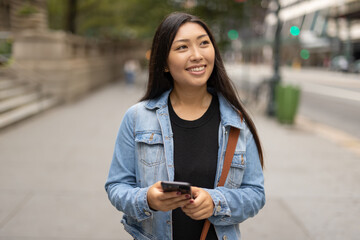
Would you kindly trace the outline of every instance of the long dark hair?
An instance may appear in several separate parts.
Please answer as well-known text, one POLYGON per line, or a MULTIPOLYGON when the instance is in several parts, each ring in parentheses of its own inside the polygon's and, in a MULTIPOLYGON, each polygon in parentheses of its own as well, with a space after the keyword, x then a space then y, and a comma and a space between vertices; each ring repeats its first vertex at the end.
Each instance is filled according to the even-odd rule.
POLYGON ((263 153, 259 137, 254 124, 242 103, 232 82, 227 75, 222 59, 214 38, 206 23, 197 17, 186 13, 180 13, 176 12, 169 15, 164 19, 157 29, 153 39, 149 67, 149 78, 146 92, 140 101, 157 98, 163 93, 173 87, 173 79, 170 73, 164 71, 167 66, 167 59, 172 43, 179 28, 185 23, 189 22, 196 23, 203 27, 207 33, 213 45, 215 52, 215 61, 213 71, 207 82, 208 87, 214 88, 216 91, 221 93, 227 100, 231 104, 238 110, 242 118, 244 118, 252 133, 257 147, 262 167, 263 165, 263 153))

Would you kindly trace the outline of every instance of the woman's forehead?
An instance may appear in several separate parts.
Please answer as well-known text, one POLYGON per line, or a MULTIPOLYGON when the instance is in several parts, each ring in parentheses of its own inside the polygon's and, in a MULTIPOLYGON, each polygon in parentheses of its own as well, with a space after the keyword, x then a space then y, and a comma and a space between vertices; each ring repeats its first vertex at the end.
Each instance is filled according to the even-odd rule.
POLYGON ((191 22, 187 22, 180 27, 177 32, 174 39, 174 42, 183 39, 191 39, 196 38, 203 35, 207 35, 207 33, 206 31, 200 24, 191 22))

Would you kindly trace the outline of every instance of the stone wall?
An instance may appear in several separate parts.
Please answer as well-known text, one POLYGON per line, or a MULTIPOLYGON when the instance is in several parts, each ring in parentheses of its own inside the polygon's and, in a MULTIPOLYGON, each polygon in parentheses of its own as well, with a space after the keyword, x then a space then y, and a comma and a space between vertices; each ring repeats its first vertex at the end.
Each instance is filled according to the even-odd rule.
POLYGON ((41 86, 42 91, 46 94, 54 95, 62 101, 66 102, 74 100, 99 87, 109 82, 122 79, 123 63, 128 59, 133 59, 144 60, 146 51, 150 44, 139 42, 130 41, 126 42, 117 42, 94 39, 89 39, 61 31, 52 31, 48 29, 47 18, 46 0, 1 0, 0 12, 7 16, 0 19, 6 19, 8 23, 0 24, 0 28, 10 31, 13 43, 11 68, 16 75, 18 80, 25 82, 35 83, 36 86, 41 86))
POLYGON ((147 48, 147 44, 135 42, 130 42, 124 43, 95 40, 91 40, 60 31, 35 31, 22 31, 17 33, 14 38, 13 53, 14 62, 13 67, 22 81, 36 81, 42 85, 44 91, 56 96, 63 101, 67 102, 78 98, 90 91, 109 82, 117 80, 122 78, 123 64, 126 59, 144 59, 147 48))
POLYGON ((48 28, 47 23, 47 17, 46 0, 26 0, 28 1, 20 0, 10 0, 12 1, 7 0, 10 4, 10 23, 11 31, 14 32, 21 31, 25 29, 45 30, 48 28))

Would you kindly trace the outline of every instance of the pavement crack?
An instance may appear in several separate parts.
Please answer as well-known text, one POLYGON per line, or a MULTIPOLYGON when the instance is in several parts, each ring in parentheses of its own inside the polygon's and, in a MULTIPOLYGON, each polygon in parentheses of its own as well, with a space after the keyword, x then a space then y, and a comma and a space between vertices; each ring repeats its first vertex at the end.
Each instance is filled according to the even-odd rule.
POLYGON ((279 204, 282 205, 283 208, 290 216, 300 228, 304 233, 307 236, 308 240, 314 240, 311 236, 304 224, 301 221, 293 212, 290 208, 283 200, 284 199, 279 199, 279 204))
POLYGON ((13 209, 4 219, 4 220, 0 222, 0 229, 1 229, 17 215, 23 208, 28 201, 32 198, 34 194, 32 192, 28 192, 23 198, 13 209))

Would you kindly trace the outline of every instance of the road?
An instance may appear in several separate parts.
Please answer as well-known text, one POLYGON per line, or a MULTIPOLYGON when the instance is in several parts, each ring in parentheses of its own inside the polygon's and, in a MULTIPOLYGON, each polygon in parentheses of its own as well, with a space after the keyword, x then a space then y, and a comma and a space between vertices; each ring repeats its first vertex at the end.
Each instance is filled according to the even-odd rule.
MULTIPOLYGON (((326 70, 314 69, 294 69, 287 67, 283 67, 281 71, 282 82, 297 85, 301 87, 301 96, 298 114, 316 122, 322 123, 345 132, 359 139, 360 139, 360 75, 335 72, 331 72, 326 70)), ((230 77, 240 86, 244 86, 244 80, 247 86, 254 86, 262 80, 271 76, 272 72, 270 66, 257 66, 229 65, 227 66, 230 77)))

